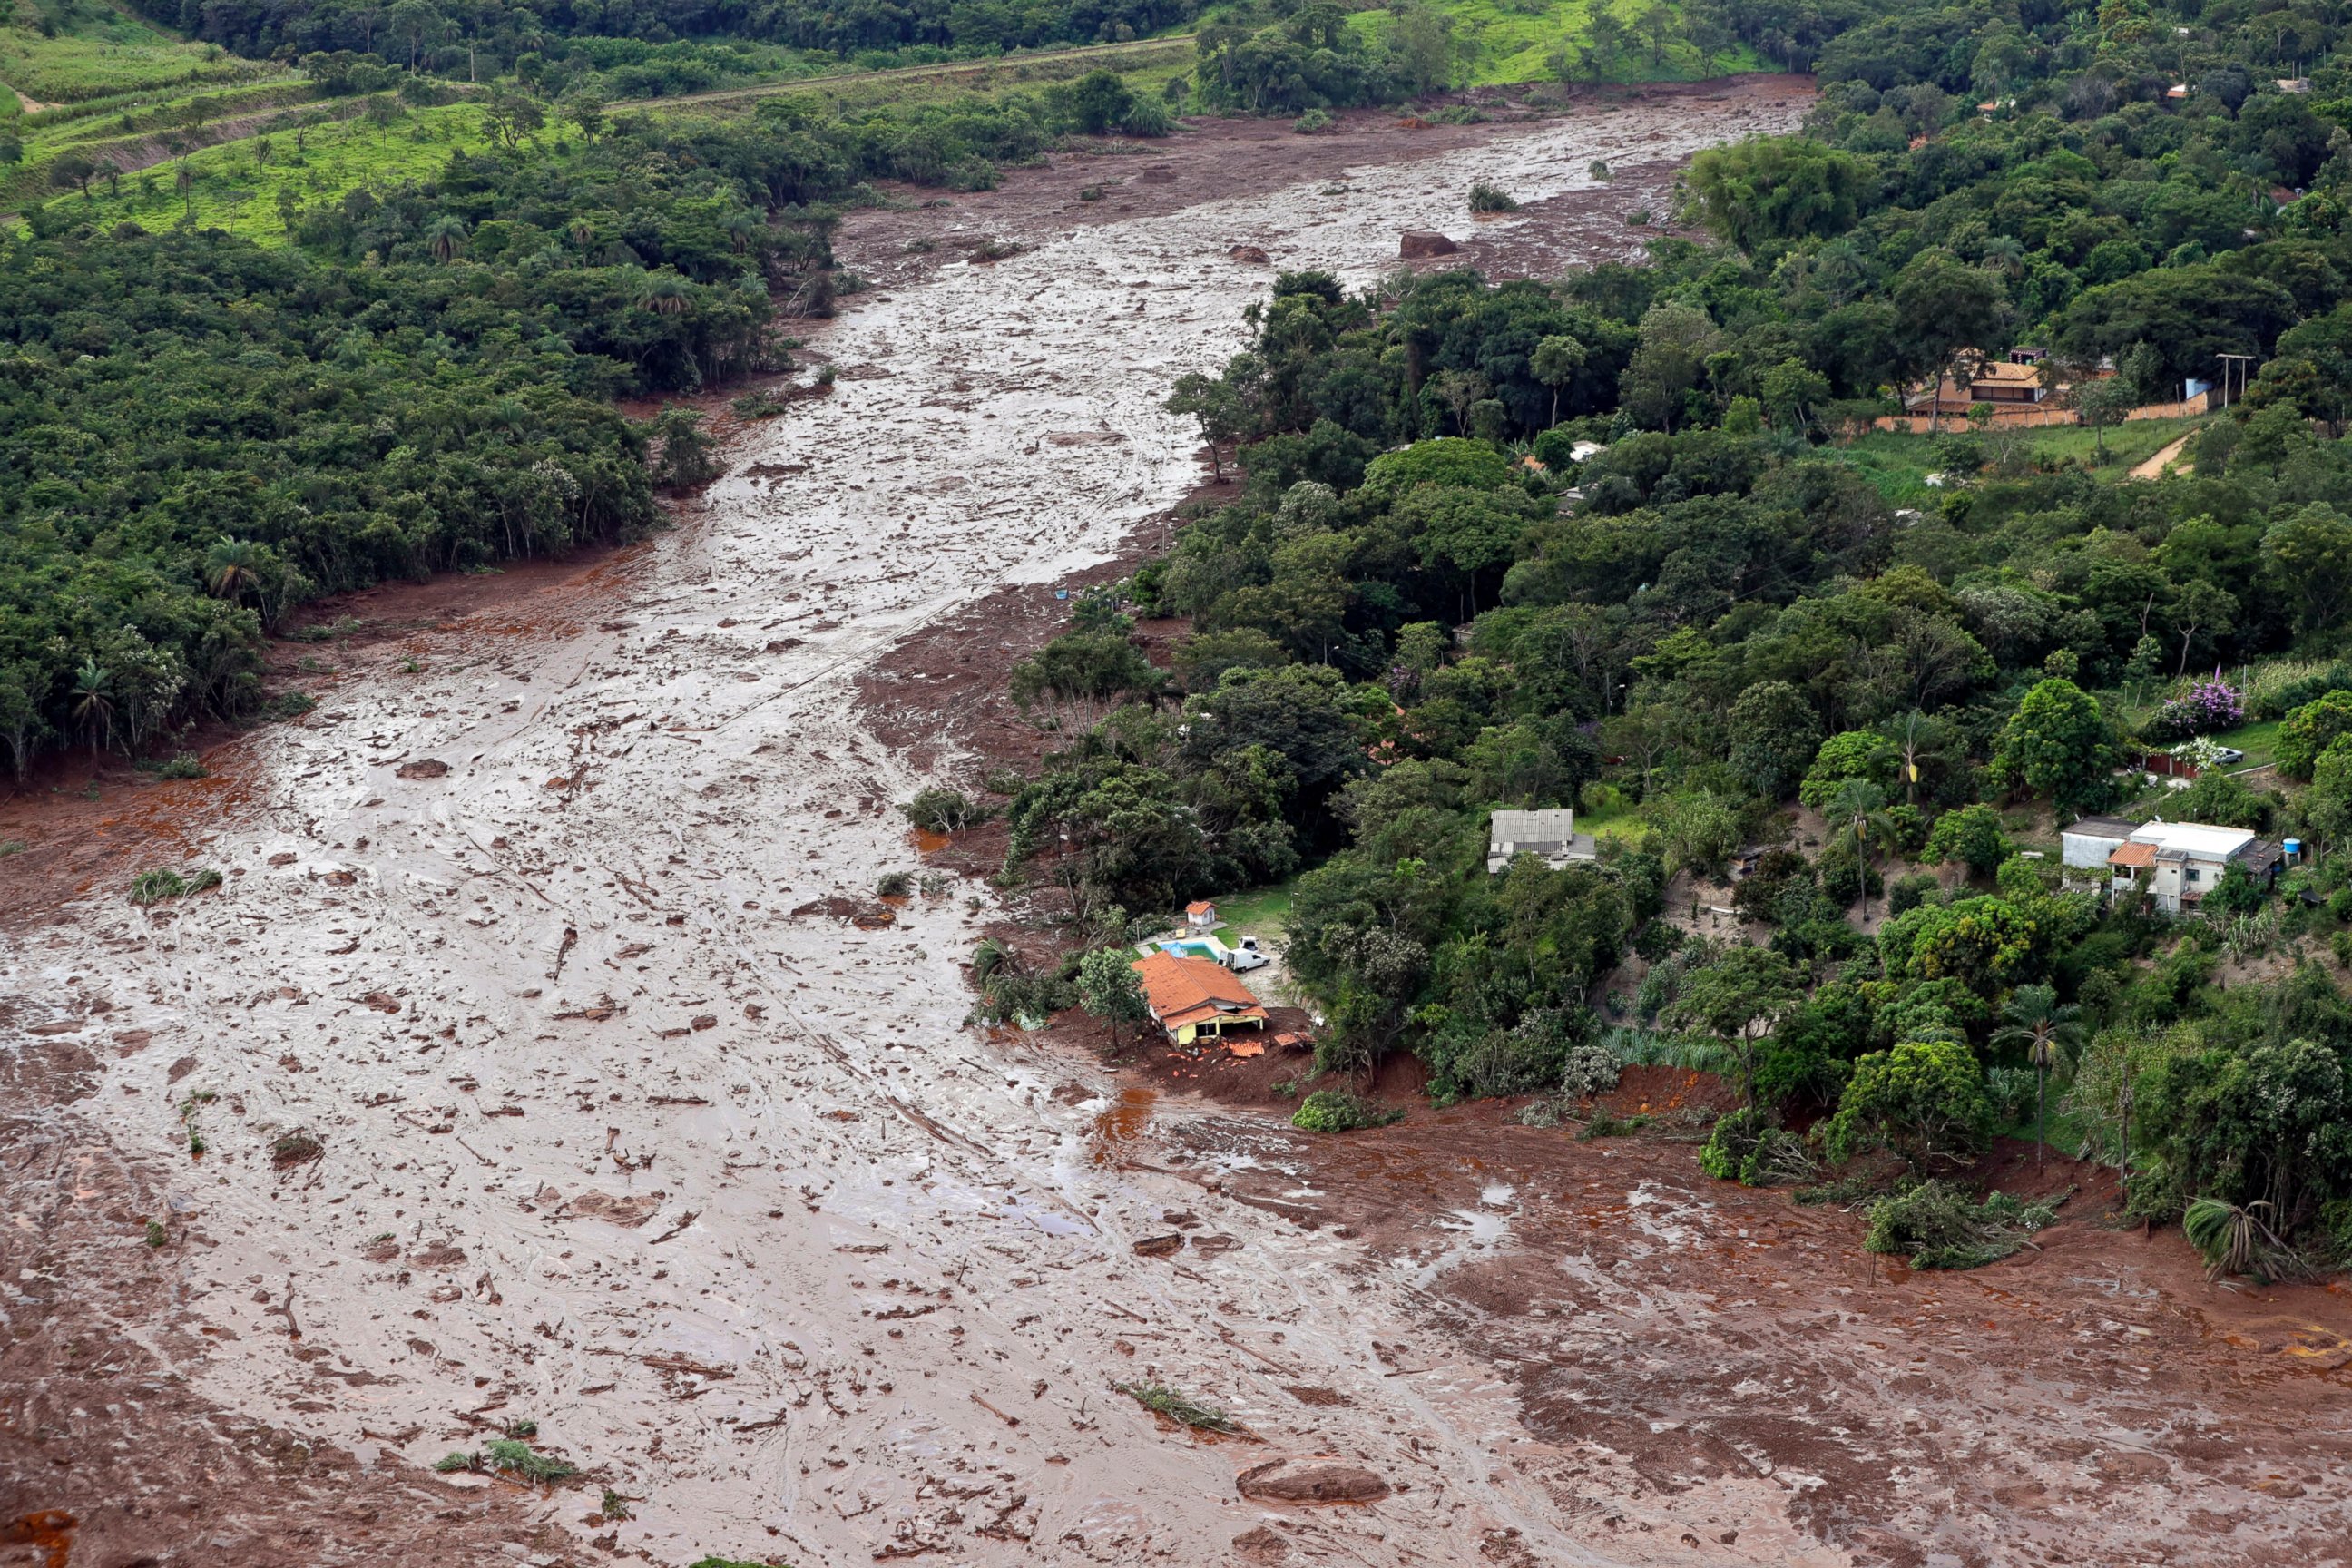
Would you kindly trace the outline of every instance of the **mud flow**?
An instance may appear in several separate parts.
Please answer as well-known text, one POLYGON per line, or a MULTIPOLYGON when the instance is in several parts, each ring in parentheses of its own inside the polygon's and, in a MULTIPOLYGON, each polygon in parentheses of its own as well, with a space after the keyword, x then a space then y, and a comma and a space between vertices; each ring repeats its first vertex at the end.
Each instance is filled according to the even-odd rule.
POLYGON ((2347 1539, 2343 1301, 2223 1297, 2124 1237, 2084 1232, 2016 1268, 1931 1282, 1864 1279, 1853 1217, 1701 1184, 1683 1146, 1581 1144, 1473 1108, 1334 1145, 1308 1143, 1273 1116, 1118 1081, 1084 1050, 970 1028, 962 958, 1002 909, 983 882, 938 880, 884 905, 877 879, 918 865, 892 802, 962 763, 952 687, 895 679, 892 720, 933 736, 922 770, 877 735, 857 689, 889 651, 983 600, 1007 605, 1002 645, 1199 478, 1194 433, 1160 406, 1173 376, 1223 362, 1275 268, 1328 267, 1359 285, 1395 264, 1402 231, 1446 232, 1499 271, 1639 252, 1624 211, 1656 199, 1596 181, 1593 162, 1664 172, 1726 135, 1792 126, 1805 98, 1775 85, 1444 132, 1369 128, 1357 162, 1321 140, 1220 130, 1146 157, 1076 159, 950 207, 862 215, 843 250, 880 282, 812 346, 840 368, 836 392, 740 433, 724 479, 651 545, 419 637, 361 649, 317 713, 215 752, 220 805, 159 857, 220 868, 225 889, 138 910, 110 875, 6 949, 8 1303, 0 1563, 690 1561, 1661 1563, 2326 1561, 2347 1539), (583 1476, 549 1488, 423 1468, 522 1423, 583 1476), (1211 1442, 1120 1390, 1175 1390, 1244 1430, 1211 1442), (1483 178, 1529 205, 1473 233, 1463 194, 1483 178), (909 252, 914 227, 1022 243, 992 263, 950 245, 909 252))

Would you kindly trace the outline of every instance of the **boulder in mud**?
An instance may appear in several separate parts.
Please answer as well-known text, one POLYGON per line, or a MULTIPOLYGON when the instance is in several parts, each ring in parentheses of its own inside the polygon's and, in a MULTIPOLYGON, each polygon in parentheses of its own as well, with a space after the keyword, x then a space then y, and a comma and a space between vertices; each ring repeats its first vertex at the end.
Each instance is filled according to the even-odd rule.
POLYGON ((1256 1501, 1309 1503, 1376 1501, 1388 1496, 1391 1489, 1381 1476, 1364 1466, 1331 1457, 1290 1457, 1265 1462, 1241 1472, 1235 1482, 1240 1495, 1256 1501))
POLYGON ((1258 247, 1244 245, 1238 245, 1230 248, 1228 254, 1230 258, 1237 262, 1254 265, 1270 265, 1271 258, 1265 250, 1258 247))
POLYGON ((1458 245, 1444 234, 1432 231, 1407 231, 1401 235, 1399 255, 1401 258, 1410 259, 1433 258, 1455 254, 1460 248, 1458 245))
POLYGON ((451 771, 449 763, 437 759, 423 758, 404 763, 396 771, 396 776, 404 780, 423 779, 437 779, 446 776, 451 771))
POLYGON ((1147 1257, 1167 1257, 1181 1251, 1185 1247, 1185 1237, 1180 1233, 1140 1238, 1133 1243, 1132 1250, 1138 1255, 1147 1257))

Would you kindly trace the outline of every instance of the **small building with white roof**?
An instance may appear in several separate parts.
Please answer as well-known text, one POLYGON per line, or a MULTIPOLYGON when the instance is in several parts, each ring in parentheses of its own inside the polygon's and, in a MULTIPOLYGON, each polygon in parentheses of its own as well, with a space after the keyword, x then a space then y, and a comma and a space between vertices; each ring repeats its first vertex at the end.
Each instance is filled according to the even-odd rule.
POLYGON ((1592 836, 1575 832, 1573 809, 1558 808, 1540 810, 1499 809, 1492 812, 1487 869, 1490 875, 1504 871, 1517 854, 1534 854, 1553 870, 1561 869, 1572 862, 1598 860, 1598 846, 1592 836))

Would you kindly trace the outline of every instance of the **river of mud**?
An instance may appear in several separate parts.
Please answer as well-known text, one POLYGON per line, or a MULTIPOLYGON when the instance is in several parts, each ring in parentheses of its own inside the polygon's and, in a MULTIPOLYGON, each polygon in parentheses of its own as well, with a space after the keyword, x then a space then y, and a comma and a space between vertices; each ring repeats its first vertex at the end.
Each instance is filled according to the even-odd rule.
MULTIPOLYGON (((881 907, 876 879, 916 861, 893 803, 922 781, 865 729, 857 679, 899 640, 1009 585, 1050 589, 1196 480, 1195 436, 1159 406, 1174 374, 1223 361, 1267 277, 1227 254, 1245 245, 1362 283, 1393 263, 1402 229, 1466 231, 1462 193, 1485 178, 1535 202, 1591 187, 1594 159, 1674 161, 1720 137, 1721 119, 1696 100, 1518 126, 1425 157, 1054 232, 993 265, 950 261, 862 300, 822 337, 839 387, 755 428, 675 531, 549 595, 359 658, 312 717, 215 755, 236 805, 199 834, 226 889, 142 911, 109 888, 8 949, 9 1040, 69 1055, 80 1098, 11 1124, 11 1313, 100 1282, 87 1334, 142 1370, 124 1405, 61 1406, 40 1367, 10 1364, 11 1453, 55 1452, 0 1510, 74 1510, 79 1563, 436 1561, 415 1539, 365 1550, 341 1526, 266 1549, 225 1493, 175 1533, 164 1500, 92 1495, 63 1455, 138 1428, 142 1397, 196 1401, 338 1458, 332 1487, 384 1490, 384 1520, 446 1517, 449 1546, 500 1530, 513 1561, 768 1561, 1591 1563, 1931 1561, 1833 1545, 1832 1468, 1772 1462, 1769 1441, 1695 1440, 1706 1398, 1769 1399, 1762 1352, 1745 1353, 1737 1389, 1709 1384, 1748 1290, 1687 1279, 1664 1294, 1618 1270, 1689 1245, 1712 1211, 1655 1169, 1552 1193, 1443 1146, 1366 1145, 1341 1191, 1278 1122, 1129 1088, 1065 1047, 969 1030, 961 959, 998 907, 982 884, 937 883, 881 907), (589 1481, 547 1492, 414 1469, 524 1418, 589 1481), (1323 1454, 1382 1477, 1385 1500, 1317 1510, 1244 1501, 1235 1474, 1282 1456, 1323 1454), (1203 1441, 1139 1409, 1118 1384, 1167 1384, 1234 1414, 1245 1436, 1203 1441), (1639 1245, 1614 1261, 1577 1250, 1611 1215, 1634 1217, 1639 1245), (1532 1384, 1529 1361, 1554 1341, 1591 1374, 1532 1384), (1545 1289, 1589 1312, 1517 1331, 1545 1289), (1414 1235, 1376 1195, 1417 1189, 1414 1235), (1646 1390, 1672 1383, 1677 1413, 1637 1415, 1646 1390)), ((2299 1523, 2343 1522, 2341 1445, 2287 1510, 2299 1523)), ((1895 1479, 1878 1521, 1962 1495, 1895 1479)), ((1841 1321, 1834 1312, 1775 1320, 1792 1353, 1841 1321)), ((1786 96, 1739 125, 1792 124, 1803 100, 1786 96)), ((1948 1540, 1932 1561, 2001 1561, 1948 1540)), ((1927 1403, 1894 1375, 1871 1399, 1927 1403)))

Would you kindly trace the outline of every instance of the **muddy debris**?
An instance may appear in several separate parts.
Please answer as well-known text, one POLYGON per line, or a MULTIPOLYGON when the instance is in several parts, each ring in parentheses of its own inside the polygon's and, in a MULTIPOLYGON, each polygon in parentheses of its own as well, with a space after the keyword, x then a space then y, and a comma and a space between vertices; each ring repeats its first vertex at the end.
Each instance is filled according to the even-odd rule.
POLYGON ((1269 253, 1262 247, 1249 245, 1238 245, 1230 248, 1227 254, 1234 261, 1250 265, 1268 265, 1272 261, 1269 253))
POLYGON ((1270 1568, 1286 1561, 1289 1555, 1289 1544, 1270 1528, 1260 1526, 1233 1538, 1230 1545, 1235 1558, 1253 1568, 1270 1568))
POLYGON ((1137 1255, 1149 1258, 1160 1258, 1171 1256, 1182 1250, 1186 1244, 1186 1237, 1180 1233, 1139 1238, 1132 1244, 1132 1251, 1137 1255))
POLYGON ((271 1163, 275 1168, 283 1171, 315 1162, 324 1153, 325 1144, 320 1137, 307 1129, 297 1128, 280 1135, 271 1143, 271 1163))
POLYGON ((403 780, 429 780, 444 778, 451 773, 450 763, 436 758, 422 758, 404 763, 396 769, 396 776, 403 780))
POLYGON ((1268 1461, 1244 1470, 1235 1479, 1236 1489, 1242 1496, 1258 1501, 1298 1503, 1371 1502, 1390 1496, 1391 1487, 1379 1474, 1365 1467, 1331 1457, 1289 1457, 1268 1461))

